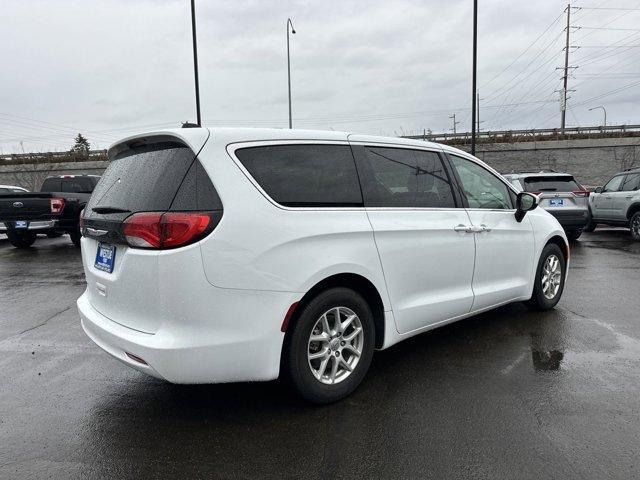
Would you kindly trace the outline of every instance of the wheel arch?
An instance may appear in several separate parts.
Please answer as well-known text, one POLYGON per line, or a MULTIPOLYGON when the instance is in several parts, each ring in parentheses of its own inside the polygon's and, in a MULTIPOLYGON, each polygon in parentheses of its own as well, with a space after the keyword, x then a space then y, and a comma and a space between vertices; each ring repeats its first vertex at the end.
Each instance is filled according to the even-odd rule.
POLYGON ((633 202, 629 207, 627 211, 626 216, 627 220, 630 220, 633 215, 639 211, 640 211, 640 202, 633 202))
POLYGON ((309 289, 299 301, 289 321, 285 334, 285 342, 287 341, 292 330, 291 325, 295 324, 304 308, 311 300, 321 292, 336 287, 342 287, 351 289, 363 296, 371 308, 373 316, 375 329, 375 347, 380 349, 384 345, 385 333, 385 310, 382 296, 374 284, 367 278, 359 274, 346 272, 331 275, 318 282, 309 289))
POLYGON ((570 257, 570 249, 568 244, 562 236, 558 235, 553 235, 555 236, 550 237, 545 244, 545 246, 551 244, 556 244, 561 250, 565 258, 565 262, 569 263, 568 262, 570 257))

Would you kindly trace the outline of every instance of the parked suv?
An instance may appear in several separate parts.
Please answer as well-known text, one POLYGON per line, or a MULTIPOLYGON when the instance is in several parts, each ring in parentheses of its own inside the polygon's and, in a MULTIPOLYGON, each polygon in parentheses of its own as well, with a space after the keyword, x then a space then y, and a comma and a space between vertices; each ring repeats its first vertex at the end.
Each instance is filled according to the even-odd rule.
POLYGON ((591 220, 585 231, 593 231, 597 224, 605 224, 613 226, 629 226, 633 240, 640 241, 640 167, 617 174, 602 187, 598 187, 590 198, 591 220))
POLYGON ((531 192, 538 196, 539 205, 553 215, 563 227, 569 240, 578 240, 589 220, 589 212, 588 199, 590 192, 576 181, 572 175, 564 173, 548 172, 509 174, 503 175, 520 191, 531 192))
POLYGON ((332 402, 351 393, 367 373, 374 349, 385 349, 408 337, 510 302, 527 301, 541 310, 554 307, 562 294, 569 256, 566 236, 554 217, 536 206, 536 197, 526 192, 517 193, 503 177, 474 157, 451 147, 427 142, 320 131, 187 128, 127 138, 108 149, 110 163, 84 211, 82 249, 87 289, 77 302, 84 330, 96 344, 124 363, 150 375, 178 383, 257 381, 286 377, 305 398, 318 403, 332 402))

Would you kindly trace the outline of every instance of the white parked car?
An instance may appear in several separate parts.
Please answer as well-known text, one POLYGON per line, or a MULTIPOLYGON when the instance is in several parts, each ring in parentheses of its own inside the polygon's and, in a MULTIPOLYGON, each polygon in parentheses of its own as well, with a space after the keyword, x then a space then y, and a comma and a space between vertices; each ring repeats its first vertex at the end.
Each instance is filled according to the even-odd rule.
POLYGON ((124 363, 150 375, 177 383, 202 383, 271 380, 284 375, 306 399, 319 403, 331 402, 350 394, 366 375, 375 349, 384 349, 414 335, 511 302, 526 301, 543 310, 554 307, 562 295, 569 257, 567 238, 557 220, 543 209, 536 209, 536 197, 526 192, 518 193, 503 177, 479 160, 455 148, 426 142, 322 131, 188 128, 140 135, 118 142, 107 151, 111 162, 84 211, 82 249, 87 289, 77 302, 86 334, 98 345, 124 363))

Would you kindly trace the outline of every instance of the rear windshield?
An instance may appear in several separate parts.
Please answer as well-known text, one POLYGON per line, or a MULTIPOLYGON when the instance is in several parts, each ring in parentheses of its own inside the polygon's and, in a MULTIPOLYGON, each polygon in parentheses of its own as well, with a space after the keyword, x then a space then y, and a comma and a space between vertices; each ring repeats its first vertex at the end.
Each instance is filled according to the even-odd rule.
POLYGON ((534 192, 543 192, 547 191, 556 192, 568 192, 580 190, 582 189, 572 176, 538 176, 536 177, 529 177, 524 179, 524 187, 525 191, 534 192))
POLYGON ((91 193, 93 190, 96 183, 94 177, 73 177, 61 178, 49 178, 44 181, 40 192, 58 192, 81 193, 91 193))
POLYGON ((191 149, 184 145, 174 142, 161 142, 127 150, 115 156, 109 164, 86 207, 86 216, 92 216, 93 208, 106 214, 119 212, 124 214, 148 211, 169 211, 174 204, 181 210, 210 210, 221 208, 221 203, 210 180, 191 149))

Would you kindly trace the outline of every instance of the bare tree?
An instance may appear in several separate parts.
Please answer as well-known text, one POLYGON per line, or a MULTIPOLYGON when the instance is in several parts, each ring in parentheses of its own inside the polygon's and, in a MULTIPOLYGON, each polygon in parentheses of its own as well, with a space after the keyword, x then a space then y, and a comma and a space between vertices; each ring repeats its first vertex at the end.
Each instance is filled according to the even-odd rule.
POLYGON ((8 176, 11 183, 29 190, 30 191, 38 191, 45 179, 49 177, 54 169, 55 164, 50 162, 43 162, 40 156, 34 155, 26 158, 21 163, 11 165, 12 169, 8 176))

